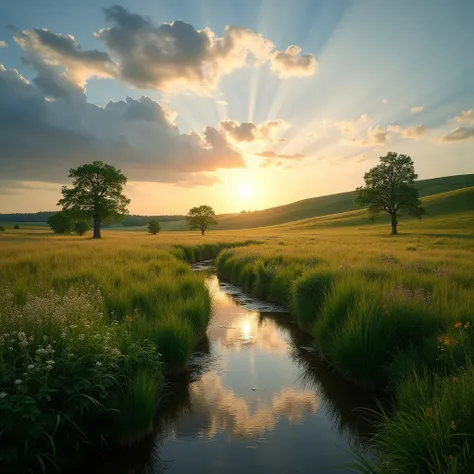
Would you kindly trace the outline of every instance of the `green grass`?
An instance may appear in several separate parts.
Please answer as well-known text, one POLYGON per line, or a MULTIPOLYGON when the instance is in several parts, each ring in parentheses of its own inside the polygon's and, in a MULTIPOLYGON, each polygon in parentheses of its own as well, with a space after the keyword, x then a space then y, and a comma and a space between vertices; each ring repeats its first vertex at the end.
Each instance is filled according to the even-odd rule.
POLYGON ((195 235, 175 237, 141 235, 131 232, 104 232, 104 239, 97 241, 86 237, 60 236, 35 230, 20 229, 19 231, 2 233, 0 249, 0 380, 0 465, 11 472, 41 471, 55 465, 61 468, 81 455, 86 444, 99 451, 104 443, 133 444, 150 434, 153 428, 165 381, 163 375, 184 371, 196 344, 205 334, 212 312, 212 300, 201 275, 192 272, 188 262, 216 256, 222 248, 249 244, 241 239, 224 242, 218 238, 204 241, 195 235))
MULTIPOLYGON (((243 214, 218 215, 219 229, 232 229, 271 226, 305 219, 344 213, 359 209, 355 203, 356 191, 336 194, 307 199, 289 204, 255 212, 243 214)), ((461 175, 417 181, 416 185, 421 197, 452 191, 462 188, 474 186, 474 174, 461 175)))
MULTIPOLYGON (((394 417, 384 419, 379 435, 373 440, 380 453, 379 463, 370 463, 371 472, 468 472, 474 448, 471 407, 464 401, 473 395, 472 349, 474 345, 473 316, 474 186, 455 189, 473 178, 469 175, 417 183, 425 194, 442 191, 422 199, 429 214, 421 221, 400 218, 400 236, 390 236, 386 219, 371 225, 362 209, 244 231, 213 231, 204 237, 194 232, 163 232, 153 237, 142 231, 105 229, 101 242, 85 237, 55 235, 39 225, 0 233, 0 371, 0 420, 0 464, 8 461, 10 470, 42 469, 41 464, 68 464, 87 442, 99 448, 104 440, 129 445, 149 434, 160 405, 165 374, 184 371, 197 342, 203 337, 212 314, 212 302, 202 276, 191 273, 189 262, 217 257, 218 275, 239 285, 255 296, 288 306, 298 323, 314 336, 314 346, 341 376, 366 389, 394 391, 399 407, 394 417), (420 409, 436 408, 436 423, 420 409), (49 343, 56 353, 42 353, 49 343), (468 415, 455 410, 455 406, 466 407, 468 415), (457 427, 447 429, 447 420, 457 427)), ((277 214, 281 222, 296 214, 277 214)))
POLYGON ((474 191, 474 187, 428 196, 424 201, 429 213, 423 221, 401 221, 402 236, 388 236, 389 228, 384 221, 374 225, 362 224, 363 211, 300 221, 268 228, 264 245, 224 250, 217 259, 218 274, 263 298, 285 302, 300 326, 314 334, 314 346, 342 377, 368 390, 394 392, 397 402, 395 416, 387 414, 373 443, 380 456, 376 462, 359 459, 359 472, 384 473, 410 472, 427 473, 466 473, 472 470, 474 443, 471 407, 466 401, 473 396, 474 301, 471 296, 474 279, 473 199, 474 191), (432 419, 425 416, 426 409, 435 407, 438 414, 432 419), (278 290, 272 294, 270 290, 274 284, 278 290), (357 225, 350 220, 361 219, 357 225))

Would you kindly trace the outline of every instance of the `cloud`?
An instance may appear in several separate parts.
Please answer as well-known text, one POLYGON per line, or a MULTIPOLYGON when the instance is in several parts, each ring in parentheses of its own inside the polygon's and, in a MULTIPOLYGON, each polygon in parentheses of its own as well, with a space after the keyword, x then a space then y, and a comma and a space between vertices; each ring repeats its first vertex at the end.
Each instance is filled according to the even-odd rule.
POLYGON ((231 146, 224 131, 209 126, 199 132, 181 133, 174 122, 175 114, 166 107, 147 97, 136 99, 128 98, 123 101, 111 101, 103 108, 87 102, 82 90, 53 67, 41 63, 36 66, 38 74, 31 84, 16 70, 7 70, 0 64, 0 172, 3 180, 16 181, 38 181, 64 183, 69 168, 98 159, 105 161, 120 167, 131 180, 177 183, 184 186, 207 185, 217 182, 212 173, 217 170, 244 167, 245 163, 240 153, 231 146))
POLYGON ((231 390, 223 385, 220 377, 214 372, 208 372, 191 386, 194 405, 203 412, 204 417, 198 420, 193 430, 185 430, 178 425, 178 431, 194 432, 198 431, 212 439, 217 433, 226 430, 232 438, 252 438, 261 437, 265 432, 273 430, 280 419, 285 419, 292 424, 300 423, 305 413, 316 413, 319 406, 317 395, 314 390, 295 389, 287 386, 282 388, 279 393, 274 393, 269 401, 257 396, 255 400, 247 399, 237 395, 231 390))
POLYGON ((7 43, 3 40, 0 40, 0 47, 7 47, 7 43))
POLYGON ((452 142, 465 141, 474 138, 474 127, 458 127, 453 130, 444 136, 439 139, 439 141, 446 142, 452 142))
POLYGON ((269 142, 275 140, 278 133, 288 127, 288 123, 283 120, 269 120, 260 124, 256 124, 252 122, 239 122, 227 119, 220 122, 219 126, 234 143, 251 142, 259 141, 264 142, 269 142))
POLYGON ((278 153, 274 151, 262 151, 264 152, 255 153, 255 155, 264 159, 262 165, 263 167, 267 167, 271 165, 280 166, 286 163, 300 160, 306 157, 305 155, 297 153, 295 154, 290 154, 278 153))
POLYGON ((424 110, 425 107, 421 105, 419 106, 415 106, 410 109, 411 112, 414 113, 418 113, 424 110))
POLYGON ((13 36, 15 41, 26 51, 30 53, 35 57, 51 65, 65 67, 67 78, 80 86, 84 86, 87 80, 91 77, 116 77, 117 73, 117 64, 113 62, 107 53, 96 50, 82 50, 80 46, 72 35, 64 35, 51 32, 46 29, 21 30, 13 29, 13 36))
POLYGON ((384 98, 384 100, 383 98, 381 102, 384 104, 386 104, 390 101, 388 99, 384 98))
POLYGON ((317 69, 317 63, 315 57, 310 54, 301 54, 301 47, 294 45, 290 45, 284 52, 276 50, 271 57, 271 69, 278 74, 281 78, 310 76, 315 74, 317 69))
POLYGON ((335 122, 332 124, 339 129, 341 133, 348 135, 348 134, 355 135, 356 131, 361 125, 366 123, 369 121, 369 117, 366 114, 362 114, 359 118, 352 120, 344 120, 335 122))
POLYGON ((421 137, 425 135, 428 131, 428 127, 424 125, 415 125, 417 126, 412 126, 405 128, 398 126, 388 126, 388 130, 394 133, 400 134, 404 138, 412 138, 416 139, 421 137))
POLYGON ((383 146, 389 142, 389 134, 387 130, 383 126, 378 125, 369 128, 365 133, 362 138, 351 137, 344 139, 348 142, 361 146, 383 146))
POLYGON ((301 48, 291 45, 285 52, 277 51, 273 42, 248 28, 227 25, 221 38, 208 27, 198 30, 188 23, 178 20, 171 23, 154 24, 149 18, 129 11, 118 5, 104 9, 106 21, 112 25, 101 29, 93 35, 105 44, 109 53, 96 50, 83 50, 72 35, 58 34, 45 29, 13 30, 14 39, 25 51, 53 65, 65 68, 65 74, 78 85, 83 86, 90 77, 103 77, 120 79, 133 87, 171 92, 186 90, 208 95, 217 85, 222 77, 239 68, 266 64, 281 77, 300 76, 314 74, 316 70, 316 60, 311 54, 300 55, 301 48))
POLYGON ((224 106, 228 106, 228 102, 224 100, 216 100, 216 104, 224 106))
POLYGON ((454 122, 463 123, 465 122, 470 123, 474 123, 474 108, 472 109, 466 110, 462 112, 460 116, 457 116, 452 119, 454 122))

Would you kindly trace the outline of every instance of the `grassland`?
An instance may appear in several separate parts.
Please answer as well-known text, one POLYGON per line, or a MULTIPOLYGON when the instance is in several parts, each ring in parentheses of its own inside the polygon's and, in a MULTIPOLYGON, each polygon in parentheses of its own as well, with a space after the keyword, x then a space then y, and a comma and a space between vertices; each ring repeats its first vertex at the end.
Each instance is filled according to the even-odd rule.
POLYGON ((243 231, 214 231, 203 237, 191 232, 165 232, 154 237, 142 231, 105 230, 101 242, 84 237, 54 235, 38 225, 0 233, 0 420, 0 462, 17 472, 31 468, 35 473, 56 463, 60 467, 78 455, 85 444, 99 449, 104 443, 130 445, 150 433, 159 411, 166 373, 183 371, 195 345, 206 330, 213 304, 200 276, 190 272, 188 262, 217 256, 218 273, 259 297, 287 305, 300 325, 314 336, 314 346, 343 377, 369 390, 395 392, 398 409, 394 416, 381 420, 380 432, 374 441, 380 455, 377 465, 366 466, 366 472, 468 473, 474 463, 473 348, 474 302, 472 296, 474 281, 474 223, 473 186, 423 198, 429 215, 422 221, 400 219, 400 236, 392 237, 386 223, 370 224, 362 211, 352 211, 243 231))
MULTIPOLYGON (((217 256, 220 249, 235 243, 208 239, 204 245, 193 235, 151 237, 130 232, 108 232, 102 241, 70 236, 58 236, 38 227, 10 229, 0 235, 0 466, 8 472, 49 471, 53 465, 60 469, 82 454, 85 446, 99 450, 112 445, 131 445, 149 434, 158 415, 166 374, 184 371, 197 342, 205 333, 212 311, 212 301, 201 277, 191 272, 188 262, 217 256)), ((235 244, 246 243, 237 237, 235 244)))

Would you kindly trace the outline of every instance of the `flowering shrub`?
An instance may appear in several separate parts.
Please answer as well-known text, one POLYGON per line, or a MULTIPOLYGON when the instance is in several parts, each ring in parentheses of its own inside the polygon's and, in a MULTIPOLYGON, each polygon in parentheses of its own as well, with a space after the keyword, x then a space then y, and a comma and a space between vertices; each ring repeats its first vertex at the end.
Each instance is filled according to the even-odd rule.
POLYGON ((0 465, 5 463, 17 473, 28 467, 34 471, 45 470, 48 463, 61 464, 72 456, 82 444, 91 442, 92 437, 104 436, 113 439, 111 428, 116 420, 117 395, 127 383, 129 376, 140 366, 154 366, 159 371, 158 355, 154 344, 134 340, 125 323, 108 323, 102 312, 104 304, 100 291, 91 286, 85 285, 76 288, 71 288, 62 296, 52 291, 43 296, 27 296, 24 305, 15 304, 11 288, 0 289, 0 465), (96 434, 94 424, 100 418, 101 432, 96 434))

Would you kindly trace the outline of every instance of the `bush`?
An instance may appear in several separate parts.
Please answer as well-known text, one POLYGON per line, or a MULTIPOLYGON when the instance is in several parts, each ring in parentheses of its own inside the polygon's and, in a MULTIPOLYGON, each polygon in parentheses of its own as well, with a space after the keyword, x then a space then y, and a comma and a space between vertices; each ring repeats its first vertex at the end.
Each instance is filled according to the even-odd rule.
MULTIPOLYGON (((70 288, 63 297, 52 291, 43 296, 28 296, 24 305, 15 304, 12 290, 6 288, 0 289, 0 326, 2 330, 0 337, 0 368, 2 375, 0 382, 0 463, 7 466, 9 472, 39 472, 48 464, 63 465, 78 455, 85 444, 94 443, 100 445, 102 438, 114 440, 117 420, 110 409, 125 406, 116 395, 123 393, 126 400, 139 398, 144 413, 129 430, 124 424, 119 439, 137 439, 147 433, 154 417, 151 408, 145 409, 143 386, 137 368, 150 367, 159 377, 160 365, 155 346, 129 337, 127 324, 108 324, 103 314, 103 297, 93 287, 85 286, 77 288, 70 288), (145 416, 149 416, 148 423, 142 422, 145 416)), ((153 380, 156 392, 161 388, 156 376, 153 380)), ((124 412, 121 416, 131 416, 124 412)))
POLYGON ((85 233, 90 231, 91 230, 91 226, 89 222, 87 221, 81 220, 83 221, 78 221, 74 223, 73 227, 76 234, 80 236, 84 235, 85 233))
POLYGON ((13 229, 17 230, 21 228, 20 227, 18 224, 15 224, 13 227, 13 229))
POLYGON ((58 234, 62 234, 70 232, 73 225, 72 219, 67 213, 63 211, 59 211, 49 217, 47 220, 48 225, 50 226, 53 232, 58 234))
POLYGON ((5 227, 2 225, 0 225, 0 232, 4 232, 5 231, 5 227))
POLYGON ((150 234, 155 235, 160 232, 161 228, 160 223, 155 219, 151 219, 148 221, 148 225, 147 227, 148 231, 150 234))

